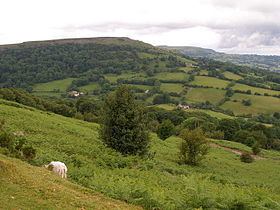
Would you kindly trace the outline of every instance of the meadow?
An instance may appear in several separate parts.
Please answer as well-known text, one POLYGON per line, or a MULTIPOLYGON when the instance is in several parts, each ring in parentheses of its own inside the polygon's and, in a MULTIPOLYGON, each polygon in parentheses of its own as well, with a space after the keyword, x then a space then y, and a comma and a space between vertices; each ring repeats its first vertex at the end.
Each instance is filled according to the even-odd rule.
POLYGON ((181 72, 160 72, 162 73, 158 73, 153 77, 160 80, 176 80, 174 81, 179 80, 187 80, 187 79, 189 75, 185 73, 181 72))
POLYGON ((232 96, 230 101, 225 102, 221 107, 225 109, 229 109, 233 111, 234 113, 238 115, 243 114, 249 114, 268 113, 279 112, 280 110, 280 99, 278 98, 266 96, 261 96, 242 94, 237 93, 232 96), (246 99, 251 99, 252 105, 250 106, 246 106, 242 104, 242 100, 248 100, 246 99))
POLYGON ((40 83, 33 86, 33 91, 38 92, 50 92, 54 90, 55 89, 59 89, 61 93, 62 92, 66 92, 66 90, 70 85, 74 79, 75 78, 67 78, 67 79, 51 81, 51 82, 44 83, 40 83))
POLYGON ((228 71, 225 71, 223 74, 226 78, 232 80, 236 80, 243 79, 243 77, 241 77, 241 76, 228 71))
POLYGON ((167 92, 174 92, 179 93, 184 90, 184 88, 182 84, 176 83, 162 83, 160 87, 160 90, 167 92))
POLYGON ((232 88, 234 90, 239 90, 244 91, 251 90, 252 94, 257 93, 262 94, 262 95, 266 93, 270 95, 280 95, 280 91, 278 91, 267 89, 255 87, 249 86, 244 84, 240 84, 236 83, 232 88))
POLYGON ((212 88, 190 88, 186 96, 186 100, 189 102, 203 102, 208 101, 214 104, 216 104, 220 101, 225 97, 225 90, 216 89, 212 88))
POLYGON ((110 197, 126 201, 132 204, 139 205, 147 209, 192 209, 196 208, 205 209, 279 209, 280 189, 279 173, 280 167, 279 160, 273 159, 268 156, 264 159, 258 160, 250 164, 240 162, 239 156, 220 148, 212 148, 204 161, 200 166, 194 167, 178 164, 178 147, 181 140, 174 136, 165 141, 159 140, 155 134, 151 134, 151 153, 149 157, 143 159, 138 157, 124 156, 104 146, 98 136, 99 125, 40 111, 11 102, 0 100, 0 117, 6 120, 6 129, 12 131, 23 131, 27 139, 37 150, 37 156, 32 163, 38 167, 53 160, 59 160, 65 162, 69 169, 69 180, 95 191, 100 192, 110 197))
POLYGON ((191 83, 191 84, 196 85, 212 87, 217 88, 224 88, 231 82, 224 80, 212 77, 202 76, 195 76, 195 80, 192 82, 191 83))

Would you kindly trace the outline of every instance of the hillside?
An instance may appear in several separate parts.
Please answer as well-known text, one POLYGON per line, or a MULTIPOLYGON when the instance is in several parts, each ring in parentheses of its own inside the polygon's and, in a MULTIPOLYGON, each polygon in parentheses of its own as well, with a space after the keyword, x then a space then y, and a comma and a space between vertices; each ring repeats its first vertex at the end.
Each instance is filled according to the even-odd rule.
MULTIPOLYGON (((194 167, 178 164, 177 155, 180 140, 176 137, 172 137, 164 141, 158 139, 156 135, 152 134, 151 154, 155 155, 147 159, 141 159, 137 157, 125 157, 105 147, 101 142, 98 136, 98 125, 38 110, 15 103, 0 100, 0 117, 6 120, 6 129, 12 131, 22 131, 27 139, 37 150, 37 156, 33 162, 36 166, 40 166, 52 160, 59 160, 65 162, 69 169, 69 180, 83 186, 110 197, 126 201, 132 204, 140 205, 147 209, 191 209, 196 208, 211 209, 275 209, 279 208, 280 194, 279 169, 279 152, 268 151, 264 150, 262 158, 250 164, 240 162, 238 155, 219 147, 212 147, 209 154, 203 164, 198 167, 194 167)), ((18 169, 10 169, 19 171, 23 170, 23 175, 15 178, 20 180, 14 183, 19 183, 30 173, 34 171, 39 174, 39 180, 49 173, 40 168, 35 168, 1 155, 1 166, 13 168, 14 164, 19 165, 18 169)), ((245 150, 251 149, 238 143, 212 140, 218 144, 245 150)), ((50 184, 54 181, 63 187, 78 188, 78 187, 50 175, 50 184)), ((42 184, 41 182, 30 184, 28 180, 33 178, 27 178, 26 185, 33 189, 42 184)), ((92 203, 77 201, 76 205, 92 206, 92 203)), ((62 206, 67 202, 67 192, 61 196, 65 201, 62 206)), ((122 204, 118 202, 113 204, 123 210, 122 204)), ((15 197, 12 188, 7 195, 15 197)), ((48 195, 51 200, 54 195, 60 196, 55 193, 48 195)), ((104 208, 108 208, 104 202, 104 208)), ((45 199, 46 194, 42 193, 45 199)), ((3 179, 7 181, 7 176, 3 179)), ((91 194, 86 195, 91 198, 91 194)), ((43 201, 42 205, 47 205, 43 201)), ((27 208, 30 203, 26 203, 27 208)), ((79 191, 76 196, 79 197, 79 191)))
POLYGON ((0 154, 0 190, 1 188, 0 197, 0 209, 142 209, 139 207, 133 206, 119 201, 108 198, 100 194, 67 181, 63 180, 52 173, 41 167, 34 167, 16 159, 10 158, 0 154))
POLYGON ((272 55, 267 55, 245 54, 230 54, 218 52, 211 49, 187 46, 160 46, 161 48, 166 49, 172 49, 177 50, 187 56, 193 57, 196 58, 202 58, 202 57, 216 60, 224 62, 230 62, 234 63, 238 65, 244 65, 249 66, 255 68, 259 68, 272 71, 280 71, 280 56, 272 55))
POLYGON ((20 44, 8 45, 0 46, 0 85, 7 87, 22 87, 30 90, 32 84, 43 82, 47 82, 60 79, 65 79, 69 77, 73 77, 77 78, 94 74, 117 73, 127 70, 134 72, 145 71, 152 67, 156 71, 162 71, 169 68, 183 65, 182 61, 178 60, 176 54, 164 51, 145 43, 127 38, 114 38, 107 37, 103 38, 95 38, 73 39, 56 40, 32 42, 28 42, 20 44))

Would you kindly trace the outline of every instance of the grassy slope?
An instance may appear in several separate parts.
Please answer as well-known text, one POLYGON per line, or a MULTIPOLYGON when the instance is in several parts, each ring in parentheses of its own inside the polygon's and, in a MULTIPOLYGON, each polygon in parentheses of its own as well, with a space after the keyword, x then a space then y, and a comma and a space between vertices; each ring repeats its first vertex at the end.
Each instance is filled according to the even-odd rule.
POLYGON ((229 101, 222 105, 222 108, 228 109, 232 110, 235 114, 247 114, 251 113, 253 114, 264 113, 268 113, 279 112, 280 110, 280 99, 272 97, 264 96, 260 96, 241 94, 234 94, 231 99, 233 100, 237 100, 237 102, 229 101), (250 99, 253 105, 249 106, 245 106, 241 103, 243 99, 250 99))
POLYGON ((72 78, 67 78, 69 79, 58 80, 46 83, 41 83, 34 85, 33 90, 33 91, 38 92, 49 92, 55 90, 53 89, 58 89, 62 92, 65 92, 68 87, 74 79, 72 78))
MULTIPOLYGON (((102 145, 97 134, 98 125, 35 110, 6 105, 1 101, 0 106, 0 117, 7 120, 7 129, 14 131, 20 130, 25 132, 28 140, 34 144, 38 151, 38 155, 34 162, 38 166, 53 160, 64 161, 69 168, 69 179, 73 181, 112 197, 120 199, 149 208, 156 207, 167 209, 181 209, 207 207, 228 209, 238 205, 243 205, 248 208, 257 209, 266 206, 266 210, 276 208, 280 199, 280 183, 278 178, 280 167, 279 160, 269 159, 259 160, 251 164, 241 163, 236 155, 218 148, 212 148, 204 163, 199 167, 194 167, 178 165, 177 158, 179 139, 174 137, 164 141, 159 140, 156 136, 152 134, 152 146, 151 150, 155 152, 155 158, 151 160, 142 160, 136 157, 124 157, 102 145)), ((275 154, 279 157, 279 153, 275 154)))
POLYGON ((194 102, 203 102, 208 101, 214 104, 216 104, 225 97, 225 90, 216 89, 212 88, 193 88, 189 90, 186 97, 187 99, 187 101, 194 102))
POLYGON ((0 190, 1 188, 0 205, 0 209, 140 209, 140 208, 131 206, 122 202, 107 198, 104 196, 60 178, 44 168, 31 166, 19 160, 7 157, 0 154, 0 190))

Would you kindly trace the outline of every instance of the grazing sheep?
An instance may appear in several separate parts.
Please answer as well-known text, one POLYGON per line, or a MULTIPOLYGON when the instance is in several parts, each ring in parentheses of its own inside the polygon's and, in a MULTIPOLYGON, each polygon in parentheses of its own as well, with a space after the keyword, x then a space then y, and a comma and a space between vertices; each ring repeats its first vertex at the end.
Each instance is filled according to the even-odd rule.
POLYGON ((54 172, 63 178, 67 178, 67 168, 65 164, 61 162, 57 161, 53 161, 51 162, 47 165, 44 166, 49 170, 54 172))

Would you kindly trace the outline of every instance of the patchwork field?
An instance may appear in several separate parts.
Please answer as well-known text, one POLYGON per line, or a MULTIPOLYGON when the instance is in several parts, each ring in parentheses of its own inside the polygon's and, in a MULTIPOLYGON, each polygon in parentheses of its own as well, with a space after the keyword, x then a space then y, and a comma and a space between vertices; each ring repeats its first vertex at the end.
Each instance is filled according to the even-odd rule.
POLYGON ((240 114, 249 114, 268 113, 279 112, 280 110, 280 100, 279 98, 264 96, 260 96, 241 94, 234 94, 232 98, 231 96, 231 101, 229 101, 222 105, 222 108, 232 110, 235 114, 239 115, 240 114), (242 99, 250 99, 252 103, 252 105, 250 106, 246 106, 242 104, 242 99), (236 102, 232 101, 234 100, 238 101, 236 102))
POLYGON ((163 73, 159 73, 154 76, 154 78, 156 78, 160 80, 187 80, 187 79, 189 75, 185 73, 177 72, 171 73, 173 72, 161 72, 163 73))
POLYGON ((195 76, 195 80, 192 82, 191 83, 191 84, 196 85, 206 86, 210 87, 219 88, 224 88, 231 82, 224 80, 218 79, 218 78, 203 76, 195 76))
POLYGON ((106 74, 104 75, 106 79, 110 81, 112 83, 116 83, 118 79, 130 79, 139 77, 143 77, 146 75, 143 73, 139 73, 129 72, 127 73, 122 73, 121 75, 111 74, 106 74))
MULTIPOLYGON (((9 105, 0 102, 0 118, 6 118, 6 129, 13 131, 23 131, 28 141, 36 147, 38 154, 33 163, 40 166, 52 160, 59 160, 65 162, 69 169, 69 180, 114 198, 121 199, 133 204, 140 205, 147 209, 193 209, 197 208, 210 209, 236 209, 236 206, 242 206, 246 209, 275 209, 279 208, 280 192, 279 172, 280 168, 279 160, 270 158, 265 152, 265 159, 257 160, 251 164, 241 163, 238 155, 220 148, 211 148, 210 152, 206 159, 201 166, 195 167, 178 164, 178 147, 180 143, 180 138, 172 137, 164 141, 158 139, 156 135, 151 134, 151 151, 155 154, 154 158, 146 159, 141 159, 137 157, 125 157, 116 152, 109 149, 102 144, 98 136, 98 125, 32 109, 11 102, 9 105)), ((13 192, 9 191, 5 196, 14 196, 13 192)), ((31 186, 27 181, 26 183, 27 188, 31 186)), ((76 204, 78 209, 82 203, 76 204)), ((51 194, 44 194, 45 198, 51 194)), ((37 184, 33 184, 37 190, 37 184)), ((120 210, 124 208, 119 206, 120 210)))
POLYGON ((208 101, 214 104, 216 104, 225 97, 225 90, 216 89, 212 88, 191 88, 188 92, 186 96, 188 102, 203 102, 208 101))
POLYGON ((252 94, 256 93, 256 92, 261 94, 265 94, 266 93, 270 95, 280 95, 280 91, 271 90, 262 88, 254 87, 243 84, 236 83, 232 88, 234 90, 239 90, 244 91, 251 90, 252 94))
POLYGON ((79 87, 79 91, 80 90, 84 92, 89 92, 90 93, 94 90, 95 90, 100 87, 99 84, 95 83, 92 83, 87 85, 79 87))
POLYGON ((179 93, 184 90, 184 88, 182 84, 174 83, 162 83, 160 87, 160 90, 167 92, 175 92, 179 93))
POLYGON ((67 78, 69 79, 58 80, 46 83, 40 83, 33 86, 33 91, 38 92, 50 92, 54 90, 54 89, 58 89, 62 92, 65 92, 68 87, 69 87, 71 83, 74 79, 75 78, 67 78))
POLYGON ((231 72, 225 71, 223 74, 227 79, 236 80, 237 80, 244 78, 239 75, 235 74, 231 72))

